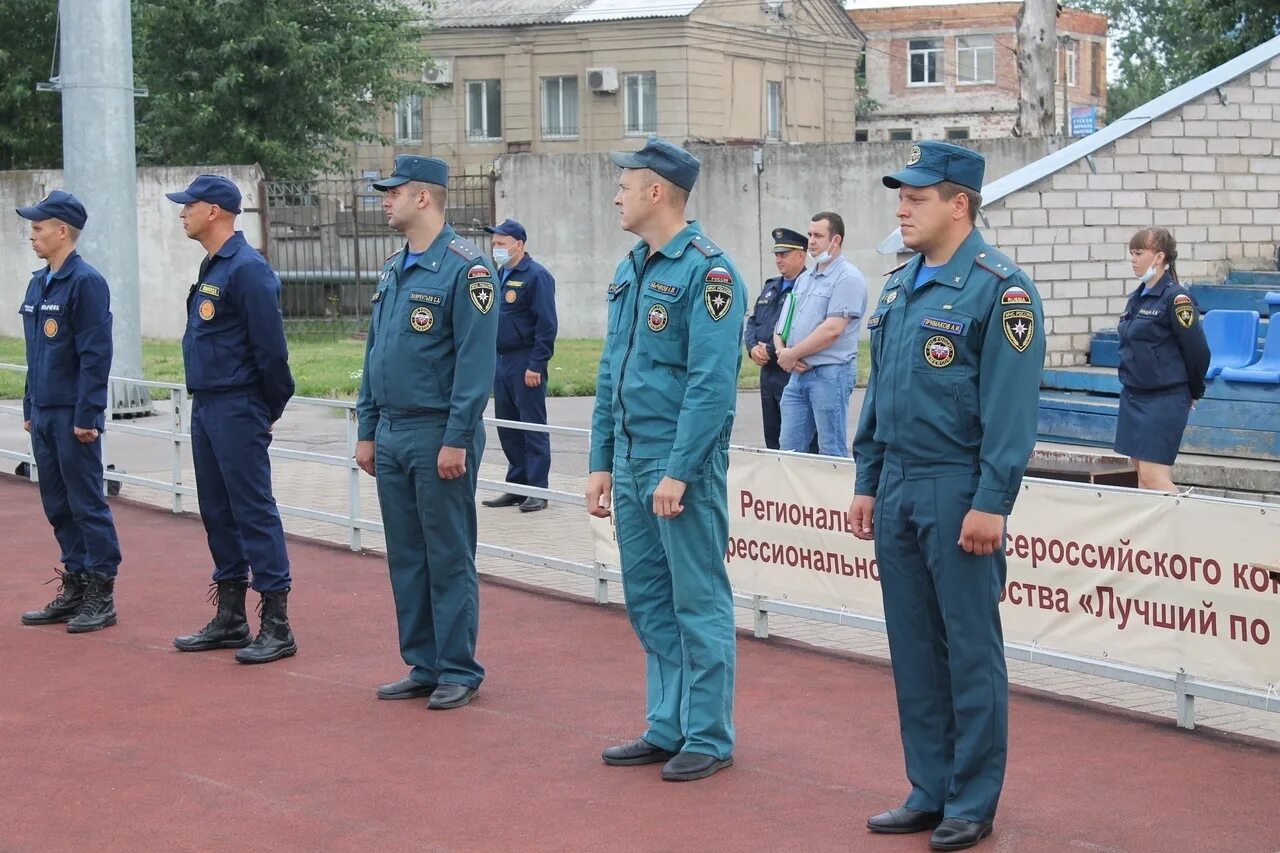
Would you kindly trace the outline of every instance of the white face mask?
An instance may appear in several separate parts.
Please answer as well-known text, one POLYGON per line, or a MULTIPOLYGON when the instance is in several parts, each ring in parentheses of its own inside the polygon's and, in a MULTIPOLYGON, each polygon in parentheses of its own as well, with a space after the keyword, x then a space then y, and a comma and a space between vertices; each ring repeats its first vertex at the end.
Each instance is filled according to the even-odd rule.
POLYGON ((1155 262, 1139 277, 1139 282, 1143 284, 1147 284, 1155 277, 1156 269, 1155 262))
POLYGON ((512 258, 509 250, 503 247, 494 247, 492 254, 494 262, 500 267, 506 267, 512 258))
POLYGON ((824 264, 831 260, 834 256, 834 246, 829 246, 828 248, 818 255, 811 255, 816 265, 820 265, 824 264))

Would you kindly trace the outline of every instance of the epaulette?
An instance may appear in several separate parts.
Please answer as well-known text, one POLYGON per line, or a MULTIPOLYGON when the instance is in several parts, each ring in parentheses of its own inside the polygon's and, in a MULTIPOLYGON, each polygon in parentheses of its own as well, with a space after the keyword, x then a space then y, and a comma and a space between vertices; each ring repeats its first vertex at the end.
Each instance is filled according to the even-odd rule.
POLYGON ((705 235, 699 234, 691 240, 692 245, 696 247, 705 257, 713 257, 723 254, 723 250, 705 235))
POLYGON ((403 248, 398 248, 384 258, 384 264, 390 261, 395 257, 400 254, 403 248))
POLYGON ((466 260, 471 261, 479 259, 484 256, 477 247, 469 241, 463 239, 455 236, 448 245, 448 249, 463 257, 466 260))
POLYGON ((896 273, 904 268, 910 263, 912 259, 908 259, 908 260, 891 269, 884 273, 884 277, 888 277, 896 273))
POLYGON ((1005 280, 1019 272, 1020 268, 1006 255, 988 247, 978 253, 975 259, 975 263, 995 275, 1001 280, 1005 280))

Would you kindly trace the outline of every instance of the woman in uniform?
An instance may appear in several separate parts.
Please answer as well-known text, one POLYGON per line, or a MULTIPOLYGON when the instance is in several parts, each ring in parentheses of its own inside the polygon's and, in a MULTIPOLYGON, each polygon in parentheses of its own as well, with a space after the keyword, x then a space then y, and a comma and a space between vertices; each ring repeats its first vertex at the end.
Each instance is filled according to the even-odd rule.
POLYGON ((1174 238, 1166 228, 1145 228, 1134 234, 1129 243, 1129 256, 1138 284, 1129 299, 1118 326, 1120 346, 1119 376, 1122 386, 1114 450, 1133 459, 1141 488, 1176 493, 1170 474, 1192 408, 1205 391, 1205 379, 1210 353, 1193 297, 1178 281, 1175 268, 1177 253, 1174 238))

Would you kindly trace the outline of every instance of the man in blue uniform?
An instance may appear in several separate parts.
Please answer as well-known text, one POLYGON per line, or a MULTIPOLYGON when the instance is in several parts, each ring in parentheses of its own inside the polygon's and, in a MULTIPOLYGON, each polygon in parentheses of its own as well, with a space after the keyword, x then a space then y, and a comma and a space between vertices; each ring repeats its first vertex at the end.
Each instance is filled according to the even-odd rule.
MULTIPOLYGON (((805 268, 807 237, 791 229, 775 228, 772 233, 775 262, 780 275, 765 281, 752 313, 747 317, 744 340, 748 355, 760 368, 760 392, 765 443, 767 448, 778 449, 781 424, 780 401, 791 374, 778 366, 774 334, 780 312, 793 288, 796 280, 805 268)), ((817 453, 816 440, 810 451, 817 453)))
POLYGON ((623 170, 615 200, 622 228, 641 239, 619 264, 607 289, 608 333, 600 365, 592 428, 587 508, 594 517, 609 517, 612 490, 627 612, 647 656, 647 730, 634 742, 605 749, 602 760, 609 765, 636 765, 664 761, 663 778, 672 781, 698 780, 733 764, 734 736, 732 715, 736 655, 732 595, 724 561, 728 535, 727 481, 728 445, 734 417, 746 292, 740 275, 724 252, 703 234, 698 222, 685 222, 685 207, 701 166, 695 156, 667 141, 651 136, 639 152, 614 152, 612 162, 623 170))
MULTIPOLYGON (((547 424, 546 405, 547 365, 553 354, 557 327, 554 277, 526 251, 526 229, 518 222, 509 218, 499 225, 484 229, 493 235, 493 257, 501 284, 494 401, 496 418, 536 424, 547 424)), ((550 465, 550 437, 547 433, 499 427, 498 435, 508 462, 507 482, 547 489, 550 465)), ((487 507, 519 506, 521 513, 546 509, 547 499, 508 493, 482 502, 487 507)))
POLYGON ((85 633, 115 625, 114 586, 121 555, 112 515, 104 497, 101 435, 105 427, 109 372, 113 353, 109 287, 101 275, 76 253, 76 241, 88 218, 81 201, 66 192, 55 191, 33 206, 17 208, 18 214, 31 222, 31 247, 48 266, 33 273, 20 309, 24 327, 28 371, 23 399, 24 427, 31 435, 41 501, 61 551, 60 590, 44 608, 22 614, 23 625, 66 623, 69 633, 85 633))
POLYGON ((283 528, 272 492, 269 450, 272 429, 294 392, 280 306, 280 281, 269 265, 234 226, 241 209, 241 193, 232 181, 220 176, 199 175, 186 190, 166 194, 170 200, 183 205, 180 219, 188 237, 199 242, 208 254, 187 297, 188 321, 182 344, 187 388, 192 394, 192 448, 200 510, 214 564, 213 581, 216 616, 199 632, 173 639, 176 648, 188 652, 237 647, 236 661, 249 664, 270 662, 296 653, 296 642, 288 621, 287 600, 292 581, 283 528), (253 588, 261 594, 261 628, 256 638, 252 637, 245 610, 245 595, 251 573, 253 588))
POLYGON ((475 503, 477 471, 485 443, 483 416, 495 373, 498 314, 494 272, 476 246, 458 236, 445 220, 448 176, 446 162, 433 157, 398 155, 391 176, 377 183, 390 227, 406 235, 406 246, 387 259, 375 293, 357 409, 359 423, 356 462, 376 478, 403 659, 411 669, 404 679, 377 688, 380 699, 408 699, 427 695, 429 709, 462 708, 475 696, 486 672, 474 656, 478 630, 479 593, 475 557, 477 534, 475 503))
POLYGON ((980 154, 950 144, 923 141, 913 147, 906 168, 883 178, 885 185, 899 190, 898 218, 904 243, 918 254, 893 272, 867 325, 871 335, 872 372, 854 444, 858 472, 849 521, 856 537, 875 540, 910 792, 903 806, 868 819, 868 829, 883 833, 930 831, 933 850, 968 849, 990 834, 1006 768, 1008 687, 998 602, 1005 579, 1004 529, 1035 441, 1039 382, 1045 349, 1040 298, 1032 281, 1006 256, 987 244, 974 226, 985 164, 980 154))

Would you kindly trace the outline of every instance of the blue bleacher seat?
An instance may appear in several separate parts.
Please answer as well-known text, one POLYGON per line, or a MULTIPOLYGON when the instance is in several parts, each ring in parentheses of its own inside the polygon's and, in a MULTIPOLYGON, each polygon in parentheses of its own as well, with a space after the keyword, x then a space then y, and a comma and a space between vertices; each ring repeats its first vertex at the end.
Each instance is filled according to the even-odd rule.
MULTIPOLYGON (((1280 316, 1274 316, 1268 325, 1267 336, 1262 356, 1256 363, 1246 367, 1224 367, 1219 374, 1221 379, 1257 383, 1280 384, 1280 316)), ((1274 313, 1276 306, 1280 306, 1280 292, 1268 292, 1265 300, 1274 313)))
POLYGON ((1211 353, 1211 359, 1205 375, 1207 379, 1212 379, 1221 373, 1224 368, 1242 368, 1254 362, 1260 317, 1259 312, 1250 310, 1230 310, 1220 309, 1208 311, 1203 317, 1203 327, 1211 353))

